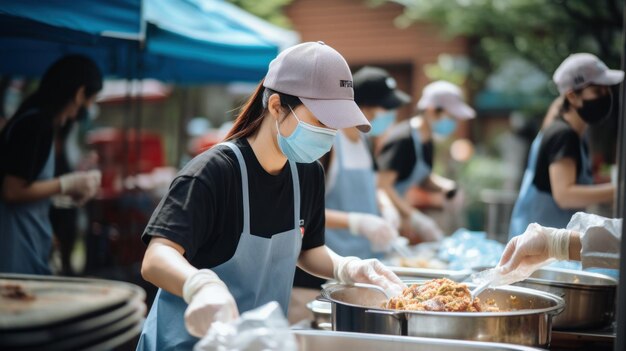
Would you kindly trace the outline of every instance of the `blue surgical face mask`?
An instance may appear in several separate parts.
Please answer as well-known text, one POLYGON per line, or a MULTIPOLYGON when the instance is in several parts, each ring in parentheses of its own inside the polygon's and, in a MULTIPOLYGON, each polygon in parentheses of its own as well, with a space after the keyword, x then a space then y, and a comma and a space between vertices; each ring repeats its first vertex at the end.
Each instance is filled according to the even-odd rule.
POLYGON ((433 132, 437 135, 441 137, 448 137, 456 130, 457 124, 456 120, 448 116, 443 116, 438 120, 433 123, 432 128, 433 132))
POLYGON ((369 134, 373 136, 378 136, 383 134, 394 122, 396 118, 396 110, 390 110, 388 111, 383 111, 376 114, 374 118, 371 122, 371 129, 369 134))
POLYGON ((304 122, 299 119, 293 110, 289 107, 294 117, 298 120, 298 124, 290 136, 286 137, 281 136, 278 126, 278 122, 276 122, 278 142, 279 147, 285 156, 291 161, 299 163, 311 163, 319 159, 331 149, 337 131, 332 129, 317 127, 304 122))

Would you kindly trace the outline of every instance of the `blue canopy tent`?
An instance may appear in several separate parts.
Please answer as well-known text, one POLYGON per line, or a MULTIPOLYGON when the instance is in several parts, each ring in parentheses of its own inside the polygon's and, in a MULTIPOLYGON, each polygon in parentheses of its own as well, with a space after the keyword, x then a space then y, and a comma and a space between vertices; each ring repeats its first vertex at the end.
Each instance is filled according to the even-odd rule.
MULTIPOLYGON (((263 21, 257 18, 254 26, 247 25, 240 20, 252 16, 223 0, 145 0, 142 7, 140 0, 125 0, 77 2, 78 6, 67 7, 67 2, 56 0, 45 2, 27 0, 6 6, 0 5, 0 72, 32 76, 40 75, 49 64, 62 55, 75 52, 88 55, 98 62, 106 75, 129 78, 153 78, 180 83, 221 82, 236 81, 257 81, 263 77, 269 62, 278 52, 278 42, 284 43, 284 36, 274 42, 256 32, 263 21), (93 19, 93 6, 111 21, 93 19), (49 13, 53 13, 57 19, 50 19, 49 13)), ((265 33, 290 33, 267 23, 265 33)))
POLYGON ((72 3, 70 8, 66 0, 24 0, 20 1, 3 1, 0 5, 0 74, 21 75, 31 77, 40 76, 50 64, 60 57, 70 53, 80 53, 92 57, 100 66, 107 76, 128 76, 128 64, 125 58, 129 52, 137 51, 141 42, 145 39, 145 26, 142 19, 142 8, 141 0, 129 0, 81 1, 72 3))

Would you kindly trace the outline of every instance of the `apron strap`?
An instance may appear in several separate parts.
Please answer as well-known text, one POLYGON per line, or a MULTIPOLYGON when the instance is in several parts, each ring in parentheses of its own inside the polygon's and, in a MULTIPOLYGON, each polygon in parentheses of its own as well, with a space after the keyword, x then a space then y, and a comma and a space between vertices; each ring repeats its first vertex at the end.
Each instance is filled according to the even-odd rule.
POLYGON ((291 171, 293 188, 294 196, 294 228, 299 230, 300 226, 300 204, 301 200, 300 193, 300 186, 298 172, 296 162, 288 161, 290 165, 291 171))
POLYGON ((250 233, 250 214, 248 181, 248 177, 246 164, 242 154, 240 150, 234 143, 230 142, 224 142, 220 145, 224 145, 230 148, 235 154, 239 163, 241 176, 242 180, 242 189, 243 211, 243 233, 250 233))
POLYGON ((338 131, 336 135, 336 141, 333 145, 333 147, 335 154, 334 156, 337 162, 337 164, 340 168, 342 164, 343 166, 343 153, 342 151, 343 145, 342 145, 346 138, 346 137, 341 130, 338 130, 338 131))
POLYGON ((423 156, 423 150, 422 152, 423 147, 421 143, 421 139, 419 133, 416 128, 415 129, 412 125, 410 128, 411 130, 411 134, 416 154, 416 159, 417 157, 418 162, 425 162, 425 160, 423 156))

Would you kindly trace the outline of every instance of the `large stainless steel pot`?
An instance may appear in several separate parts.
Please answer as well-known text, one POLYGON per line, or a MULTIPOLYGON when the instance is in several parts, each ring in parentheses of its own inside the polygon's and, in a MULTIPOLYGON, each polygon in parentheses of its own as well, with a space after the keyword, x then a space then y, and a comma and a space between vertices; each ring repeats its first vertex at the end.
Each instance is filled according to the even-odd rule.
POLYGON ((320 350, 329 351, 344 351, 348 350, 369 351, 377 351, 381 350, 390 351, 475 351, 479 350, 498 351, 531 351, 537 349, 516 345, 452 340, 398 336, 368 334, 324 331, 297 330, 293 331, 297 339, 300 351, 316 351, 320 350))
POLYGON ((585 329, 602 327, 610 324, 614 319, 616 297, 617 281, 610 277, 604 275, 582 271, 553 268, 543 268, 532 274, 529 278, 514 285, 535 289, 551 293, 561 297, 565 300, 566 306, 564 312, 554 319, 553 324, 554 329, 585 329))
MULTIPOLYGON (((501 309, 517 309, 510 312, 441 312, 399 311, 384 309, 380 307, 385 297, 380 291, 371 288, 342 285, 333 285, 325 288, 321 295, 332 303, 332 314, 333 330, 398 335, 508 343, 530 346, 547 347, 550 342, 552 318, 563 310, 564 304, 562 299, 554 295, 535 290, 516 287, 504 287, 486 290, 479 295, 480 300, 493 299, 501 309), (516 296, 514 300, 509 297, 516 296)), ((472 283, 467 285, 473 287, 472 283)))

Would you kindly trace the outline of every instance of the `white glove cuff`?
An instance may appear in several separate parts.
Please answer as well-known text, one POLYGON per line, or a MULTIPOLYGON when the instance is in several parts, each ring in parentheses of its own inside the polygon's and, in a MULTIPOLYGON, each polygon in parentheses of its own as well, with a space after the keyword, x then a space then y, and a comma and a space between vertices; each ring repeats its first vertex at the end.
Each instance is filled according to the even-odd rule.
POLYGON ((67 193, 69 184, 68 184, 70 180, 69 181, 68 175, 62 175, 64 176, 60 176, 59 179, 61 194, 65 194, 67 193))
POLYGON ((570 234, 569 230, 563 229, 557 229, 549 236, 548 247, 548 251, 549 257, 552 257, 558 260, 569 260, 569 254, 570 234))
POLYGON ((352 235, 356 235, 355 236, 359 234, 359 229, 358 225, 361 219, 361 215, 359 213, 351 212, 349 213, 348 214, 348 223, 349 231, 352 235))
POLYGON ((202 269, 188 277, 183 286, 183 298, 185 302, 190 303, 193 297, 200 289, 208 284, 219 284, 227 288, 224 282, 218 277, 216 273, 208 269, 202 269))
POLYGON ((346 257, 342 257, 337 263, 334 267, 334 278, 343 284, 349 284, 353 283, 352 279, 346 274, 346 266, 351 262, 360 260, 360 258, 352 256, 348 256, 346 257))

